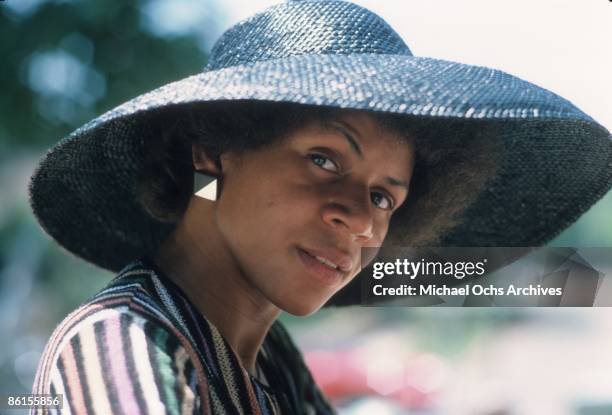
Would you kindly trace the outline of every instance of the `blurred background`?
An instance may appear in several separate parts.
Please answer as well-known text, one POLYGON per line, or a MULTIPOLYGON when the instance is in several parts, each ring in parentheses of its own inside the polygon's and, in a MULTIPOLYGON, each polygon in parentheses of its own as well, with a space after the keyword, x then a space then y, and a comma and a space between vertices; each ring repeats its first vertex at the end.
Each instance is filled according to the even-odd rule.
MULTIPOLYGON (((40 354, 54 327, 81 302, 100 289, 114 276, 72 256, 54 244, 33 219, 27 200, 27 183, 38 160, 50 146, 85 122, 131 98, 166 83, 200 71, 215 39, 229 26, 276 1, 252 0, 136 0, 113 2, 98 0, 8 0, 0 2, 0 342, 0 394, 29 393, 40 354)), ((323 310, 308 318, 282 317, 300 346, 319 384, 344 414, 612 414, 612 310, 604 308, 547 309, 543 308, 354 308, 323 310)), ((604 0, 554 0, 498 2, 483 0, 410 0, 355 1, 382 15, 404 38, 414 54, 500 68, 564 96, 608 128, 612 130, 612 55, 609 42, 612 37, 612 3, 604 0)), ((550 243, 557 246, 612 246, 612 192, 550 243)))

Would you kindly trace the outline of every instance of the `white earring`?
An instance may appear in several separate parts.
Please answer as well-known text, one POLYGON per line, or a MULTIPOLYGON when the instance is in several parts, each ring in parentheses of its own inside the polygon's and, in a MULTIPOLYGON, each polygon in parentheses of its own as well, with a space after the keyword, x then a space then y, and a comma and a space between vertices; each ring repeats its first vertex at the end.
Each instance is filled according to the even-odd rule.
POLYGON ((193 189, 194 195, 211 201, 217 201, 217 187, 218 177, 196 171, 194 173, 194 184, 193 189))

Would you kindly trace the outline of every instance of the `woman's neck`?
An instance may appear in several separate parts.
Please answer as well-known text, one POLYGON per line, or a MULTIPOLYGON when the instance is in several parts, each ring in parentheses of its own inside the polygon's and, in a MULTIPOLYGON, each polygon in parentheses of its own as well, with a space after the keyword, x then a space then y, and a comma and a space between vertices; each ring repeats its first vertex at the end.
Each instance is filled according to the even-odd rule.
POLYGON ((270 302, 249 281, 239 267, 212 224, 202 223, 208 215, 202 215, 200 206, 198 215, 193 215, 188 208, 183 218, 175 230, 161 246, 154 260, 159 267, 173 282, 177 284, 202 315, 208 319, 228 342, 240 359, 243 366, 253 374, 255 370, 255 364, 258 353, 269 329, 280 313, 280 309, 270 302), (198 234, 193 234, 192 229, 199 229, 198 234), (193 221, 200 221, 196 225, 193 221))

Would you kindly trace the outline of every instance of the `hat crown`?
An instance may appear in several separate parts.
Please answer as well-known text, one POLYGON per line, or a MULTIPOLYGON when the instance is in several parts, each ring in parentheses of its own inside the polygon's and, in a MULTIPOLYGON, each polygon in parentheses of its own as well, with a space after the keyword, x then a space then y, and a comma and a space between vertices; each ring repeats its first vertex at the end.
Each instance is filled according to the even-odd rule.
POLYGON ((396 54, 411 55, 409 48, 395 31, 380 17, 364 8, 342 0, 305 0, 286 2, 269 8, 235 25, 226 31, 215 44, 212 50, 207 69, 214 70, 237 65, 307 54, 396 54))

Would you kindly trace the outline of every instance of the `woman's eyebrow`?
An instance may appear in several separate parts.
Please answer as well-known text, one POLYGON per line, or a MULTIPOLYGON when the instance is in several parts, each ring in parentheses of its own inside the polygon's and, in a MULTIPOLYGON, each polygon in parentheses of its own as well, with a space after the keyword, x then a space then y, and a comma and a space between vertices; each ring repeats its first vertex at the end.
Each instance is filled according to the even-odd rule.
POLYGON ((363 154, 360 146, 358 142, 355 138, 355 136, 359 136, 359 133, 349 124, 341 120, 335 119, 337 120, 333 120, 332 124, 339 124, 339 126, 335 126, 339 130, 343 133, 343 137, 348 141, 351 147, 354 151, 359 157, 359 158, 363 158, 363 154))
POLYGON ((404 187, 407 192, 409 191, 409 183, 387 176, 386 179, 388 183, 395 186, 404 187))

